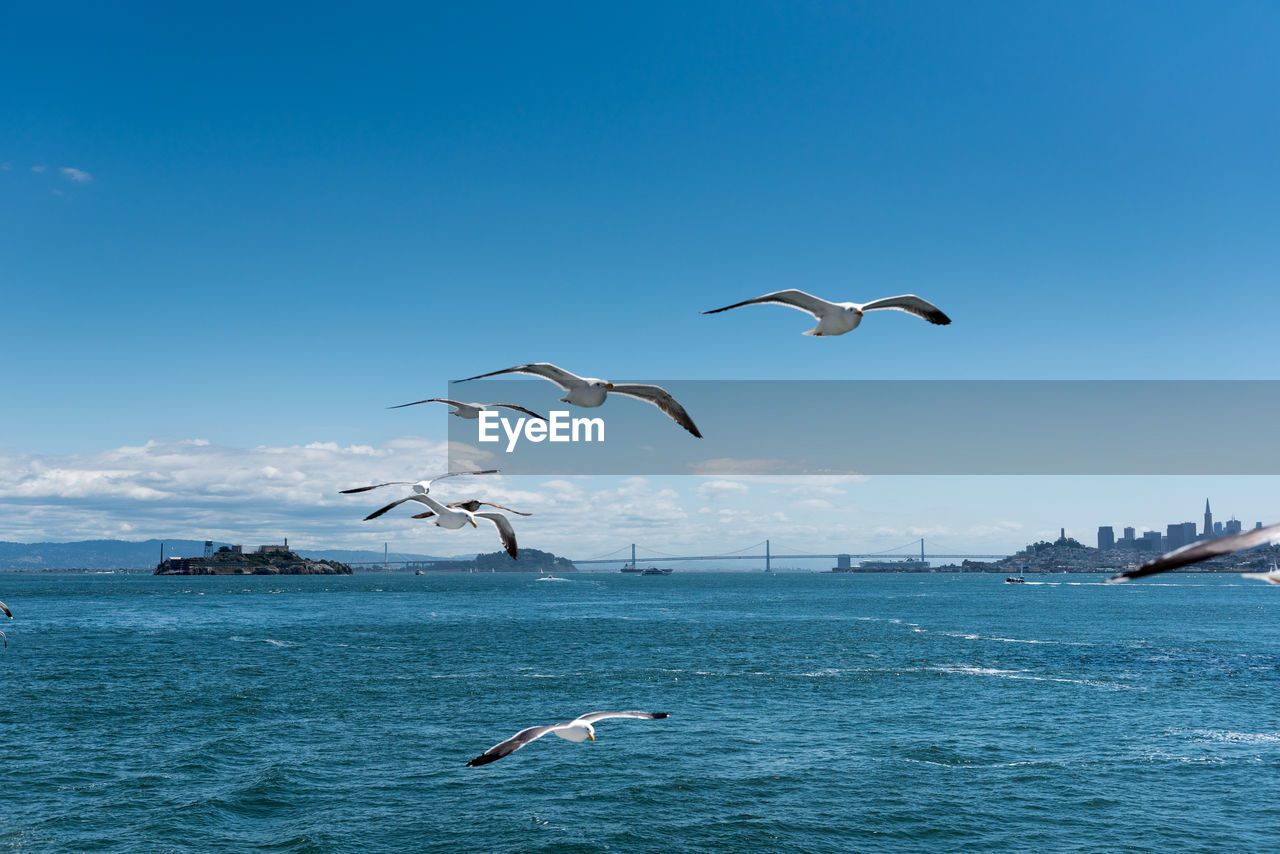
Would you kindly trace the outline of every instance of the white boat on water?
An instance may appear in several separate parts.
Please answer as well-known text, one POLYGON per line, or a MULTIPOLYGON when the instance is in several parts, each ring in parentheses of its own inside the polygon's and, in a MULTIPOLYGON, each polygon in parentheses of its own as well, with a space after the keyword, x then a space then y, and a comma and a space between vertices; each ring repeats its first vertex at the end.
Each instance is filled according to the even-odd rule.
POLYGON ((562 582, 567 581, 570 579, 555 576, 553 575, 542 575, 536 580, 540 582, 547 581, 551 581, 562 582))
POLYGON ((1270 571, 1265 573, 1242 573, 1242 577, 1266 581, 1275 584, 1280 585, 1280 566, 1277 566, 1277 562, 1273 558, 1273 565, 1270 571))

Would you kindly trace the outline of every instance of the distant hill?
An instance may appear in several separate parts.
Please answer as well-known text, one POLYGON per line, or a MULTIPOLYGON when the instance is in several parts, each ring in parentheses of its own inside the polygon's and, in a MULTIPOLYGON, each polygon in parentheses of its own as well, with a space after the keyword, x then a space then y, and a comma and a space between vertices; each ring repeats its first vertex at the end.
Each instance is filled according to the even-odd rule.
POLYGON ((427 568, 434 571, 470 572, 578 572, 577 568, 569 559, 536 549, 525 548, 519 550, 519 560, 514 560, 504 551, 480 554, 471 560, 451 560, 438 563, 427 568))
MULTIPOLYGON (((138 542, 115 540, 92 540, 57 543, 53 542, 21 543, 0 541, 0 571, 30 571, 72 569, 118 569, 153 570, 160 561, 160 549, 163 541, 165 557, 196 557, 204 555, 204 540, 151 539, 138 542)), ((300 550, 298 555, 314 560, 330 560, 345 563, 379 563, 383 561, 383 551, 330 549, 326 550, 300 550)), ((392 562, 438 560, 439 556, 405 553, 390 553, 386 558, 392 562)), ((258 543, 244 543, 247 549, 256 549, 258 543)), ((214 548, 227 545, 232 543, 215 542, 214 548)))

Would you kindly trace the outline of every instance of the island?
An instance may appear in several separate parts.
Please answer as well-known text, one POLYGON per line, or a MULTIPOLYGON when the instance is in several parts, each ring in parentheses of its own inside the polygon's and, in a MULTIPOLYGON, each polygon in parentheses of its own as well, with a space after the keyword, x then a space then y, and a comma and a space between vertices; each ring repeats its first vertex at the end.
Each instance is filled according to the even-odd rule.
POLYGON ((285 545, 261 545, 254 551, 246 553, 241 545, 223 546, 214 551, 207 549, 205 556, 188 558, 176 557, 163 560, 156 568, 154 575, 348 575, 352 573, 351 567, 338 561, 305 559, 289 549, 286 541, 285 545))
POLYGON ((472 560, 458 560, 436 561, 429 564, 423 564, 422 568, 430 571, 443 572, 577 572, 577 568, 569 559, 536 549, 521 548, 519 560, 514 560, 504 551, 479 554, 472 560))

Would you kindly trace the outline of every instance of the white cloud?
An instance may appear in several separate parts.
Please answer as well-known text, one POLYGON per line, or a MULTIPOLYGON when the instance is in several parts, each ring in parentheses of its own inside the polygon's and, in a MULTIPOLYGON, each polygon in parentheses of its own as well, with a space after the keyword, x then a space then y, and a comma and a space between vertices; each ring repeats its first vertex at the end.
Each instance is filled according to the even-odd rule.
POLYGON ((47 167, 42 165, 31 166, 31 171, 37 173, 44 173, 47 169, 47 167))
POLYGON ((74 182, 81 183, 86 183, 92 181, 92 175, 79 169, 72 167, 62 167, 60 172, 68 179, 74 182))
POLYGON ((699 496, 708 500, 713 500, 735 494, 739 495, 749 493, 749 488, 746 484, 739 481, 719 480, 713 480, 702 483, 696 490, 699 496))

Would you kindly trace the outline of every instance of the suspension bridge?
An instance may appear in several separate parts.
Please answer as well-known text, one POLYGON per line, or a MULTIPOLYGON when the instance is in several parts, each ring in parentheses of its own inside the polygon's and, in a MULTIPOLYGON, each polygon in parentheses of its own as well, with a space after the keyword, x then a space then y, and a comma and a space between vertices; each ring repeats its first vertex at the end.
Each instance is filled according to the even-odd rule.
MULTIPOLYGON (((846 552, 825 554, 799 551, 787 551, 775 552, 769 539, 736 551, 717 554, 697 555, 672 555, 645 548, 651 555, 642 556, 643 560, 651 563, 668 562, 723 561, 735 560, 763 561, 765 571, 771 571, 774 560, 824 560, 835 561, 838 568, 852 568, 852 560, 901 561, 920 561, 917 566, 927 563, 929 558, 954 560, 959 559, 989 560, 1003 558, 1006 554, 990 554, 926 552, 925 539, 920 539, 894 548, 876 552, 846 552), (763 554, 755 552, 763 546, 763 554), (918 555, 914 549, 919 545, 918 555)), ((614 557, 628 549, 624 547, 594 558, 574 560, 574 565, 628 564, 635 567, 637 559, 637 544, 630 544, 630 557, 614 557)))
MULTIPOLYGON (((932 560, 993 560, 1003 558, 1008 554, 985 554, 950 552, 943 550, 927 552, 924 537, 894 548, 873 552, 816 553, 784 549, 776 552, 770 539, 766 539, 741 549, 712 554, 673 555, 634 543, 594 557, 583 559, 571 559, 576 566, 637 566, 637 549, 644 551, 638 558, 647 563, 687 563, 707 561, 761 561, 764 571, 772 571, 774 561, 817 560, 833 561, 836 569, 853 569, 853 561, 899 562, 920 567, 932 560)), ((437 563, 448 562, 442 561, 388 561, 350 564, 358 568, 400 567, 406 569, 429 568, 437 563)))

